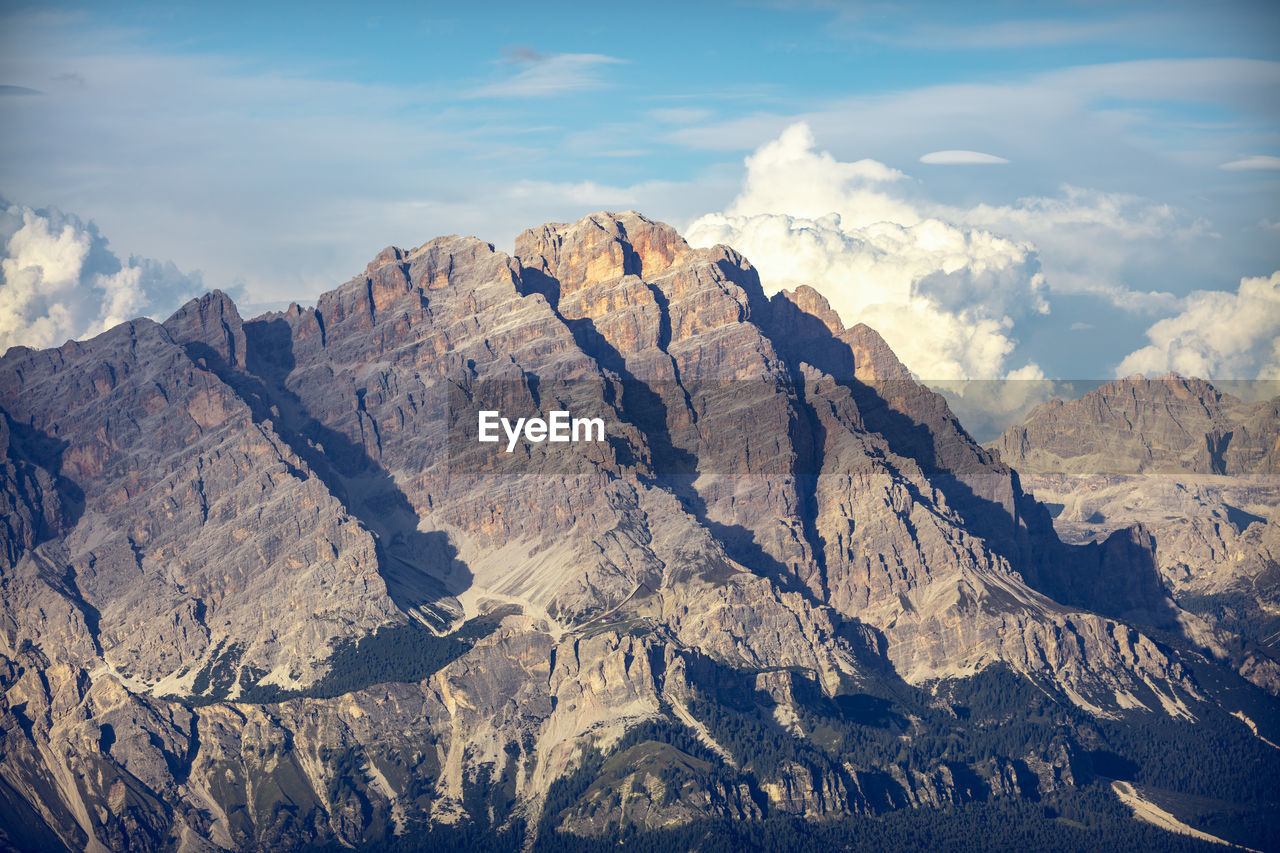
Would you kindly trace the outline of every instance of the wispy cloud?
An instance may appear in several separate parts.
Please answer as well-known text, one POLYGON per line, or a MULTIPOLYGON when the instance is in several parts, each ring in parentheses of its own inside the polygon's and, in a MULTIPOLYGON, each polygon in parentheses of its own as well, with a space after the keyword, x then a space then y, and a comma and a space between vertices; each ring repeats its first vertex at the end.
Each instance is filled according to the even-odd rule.
POLYGON ((970 150, 942 150, 929 153, 920 157, 920 162, 933 165, 975 165, 1006 164, 1010 162, 1008 159, 994 155, 970 150))
MULTIPOLYGON (((1000 150, 1026 148, 1028 153, 1064 150, 1104 152, 1113 158, 1118 148, 1131 148, 1130 135, 1139 132, 1155 138, 1170 136, 1176 128, 1163 112, 1126 113, 1115 104, 1148 101, 1185 104, 1208 104, 1240 112, 1245 118, 1272 121, 1280 82, 1280 62, 1237 58, 1147 60, 1072 66, 991 83, 948 83, 883 94, 864 94, 832 99, 805 113, 781 110, 740 115, 695 126, 674 129, 669 135, 671 141, 701 149, 741 151, 776 135, 796 120, 806 120, 825 136, 864 144, 872 134, 895 148, 919 135, 923 115, 954 132, 961 131, 985 146, 988 139, 1000 150)), ((1222 129, 1229 133, 1243 125, 1227 124, 1222 129)))
POLYGON ((884 34, 871 37, 906 46, 925 46, 946 49, 981 49, 1034 47, 1069 44, 1117 38, 1143 27, 1149 28, 1152 22, 1149 18, 1131 18, 1089 21, 1054 19, 1010 20, 970 26, 926 26, 901 34, 884 34))
POLYGON ((649 115, 654 119, 660 122, 680 125, 691 124, 703 121, 711 117, 712 113, 708 110, 694 107, 673 107, 671 108, 661 108, 650 110, 649 115))
POLYGON ((601 54, 587 53, 568 53, 552 54, 542 53, 526 46, 514 46, 503 49, 505 65, 521 66, 522 70, 504 79, 474 89, 469 95, 480 98, 545 97, 566 93, 603 88, 608 85, 601 77, 602 68, 622 63, 621 59, 601 54))
POLYGON ((21 86, 9 85, 0 85, 0 96, 26 96, 43 94, 38 90, 21 86))
POLYGON ((1264 155, 1256 155, 1225 163, 1219 166, 1220 169, 1232 171, 1271 171, 1280 170, 1280 157, 1264 155))

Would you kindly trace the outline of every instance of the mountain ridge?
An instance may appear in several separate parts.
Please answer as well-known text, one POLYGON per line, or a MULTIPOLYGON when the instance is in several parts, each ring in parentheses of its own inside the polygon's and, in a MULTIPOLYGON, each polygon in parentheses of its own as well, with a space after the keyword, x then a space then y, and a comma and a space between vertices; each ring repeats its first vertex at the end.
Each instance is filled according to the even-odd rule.
MULTIPOLYGON (((1117 531, 1101 544, 1067 546, 1014 470, 970 438, 939 396, 916 384, 874 330, 844 326, 819 294, 808 287, 766 298, 754 268, 732 248, 691 249, 672 228, 627 211, 522 232, 512 257, 475 238, 441 237, 408 251, 391 247, 316 304, 245 320, 221 292, 194 299, 163 324, 134 320, 90 341, 47 351, 11 350, 0 362, 0 401, 8 430, 0 495, 14 510, 3 569, 4 801, 12 814, 31 809, 63 845, 201 849, 364 842, 426 826, 522 827, 526 841, 668 827, 715 816, 746 822, 777 815, 830 818, 999 797, 1065 796, 1094 776, 1087 762, 1134 712, 1181 725, 1226 713, 1218 684, 1204 681, 1142 531, 1117 531), (454 438, 489 392, 515 407, 596 406, 611 414, 610 441, 564 456, 540 447, 509 461, 454 438), (930 685, 1001 684, 1005 676, 1050 698, 1042 714, 1071 735, 1035 731, 1015 747, 965 747, 948 763, 932 727, 958 725, 959 712, 930 706, 930 685), (570 780, 618 745, 641 750, 615 769, 627 785, 585 790, 555 810, 570 780), (366 687, 335 698, 309 697, 339 662, 370 669, 366 687), (440 669, 408 678, 394 670, 405 656, 439 655, 440 669), (891 757, 899 736, 922 745, 920 759, 891 757), (438 650, 463 625, 473 626, 464 649, 438 650), (643 809, 605 791, 634 790, 643 809), (743 732, 770 748, 743 751, 743 732)), ((1262 742, 1234 719, 1235 745, 1262 742)), ((1266 736, 1278 739, 1270 718, 1253 711, 1266 736)))
POLYGON ((1142 473, 1162 471, 1227 475, 1273 475, 1280 471, 1280 398, 1249 404, 1222 392, 1205 380, 1169 374, 1154 378, 1135 376, 1117 380, 1085 394, 1080 400, 1068 402, 1057 400, 1044 403, 1029 413, 1023 424, 1012 426, 989 445, 1013 464, 1028 472, 1142 473))
POLYGON ((1280 605, 1280 544, 1277 540, 1280 489, 1275 461, 1280 450, 1280 398, 1246 403, 1203 380, 1169 374, 1157 378, 1129 377, 1105 385, 1074 402, 1050 401, 987 446, 1015 461, 1029 490, 1055 507, 1055 525, 1065 540, 1083 543, 1138 524, 1150 538, 1162 583, 1182 606, 1208 622, 1182 617, 1187 629, 1220 658, 1230 658, 1244 676, 1273 693, 1277 692, 1277 624, 1274 615, 1280 605))

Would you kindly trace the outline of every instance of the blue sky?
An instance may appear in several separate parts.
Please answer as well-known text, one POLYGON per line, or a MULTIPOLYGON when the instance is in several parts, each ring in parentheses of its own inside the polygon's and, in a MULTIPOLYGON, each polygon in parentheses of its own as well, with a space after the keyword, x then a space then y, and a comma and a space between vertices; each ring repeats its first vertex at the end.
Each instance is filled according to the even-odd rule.
POLYGON ((792 285, 797 241, 825 254, 802 266, 851 322, 877 316, 922 377, 1107 377, 1122 369, 1199 371, 1223 378, 1279 377, 1280 278, 1280 128, 1280 9, 1274 3, 904 3, 392 4, 89 4, 5 5, 0 27, 0 193, 5 200, 6 282, 0 286, 0 347, 47 319, 37 343, 97 330, 103 318, 49 314, 85 287, 112 310, 158 311, 185 290, 221 286, 245 302, 308 299, 355 274, 385 244, 412 246, 444 233, 471 233, 508 250, 520 228, 625 207, 740 246, 772 280, 792 285), (57 278, 51 245, 69 227, 96 248, 57 278), (1240 325, 1204 328, 1211 316, 1262 318, 1239 343, 1240 325), (938 346, 905 339, 922 322, 937 323, 938 346), (842 168, 869 159, 890 172, 842 168), (906 230, 886 236, 874 217, 906 230))

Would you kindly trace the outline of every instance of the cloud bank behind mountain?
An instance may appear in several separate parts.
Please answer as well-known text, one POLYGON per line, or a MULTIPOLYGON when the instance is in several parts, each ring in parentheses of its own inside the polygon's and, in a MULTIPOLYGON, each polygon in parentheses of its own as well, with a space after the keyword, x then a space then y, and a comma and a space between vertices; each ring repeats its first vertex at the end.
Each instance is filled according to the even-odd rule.
POLYGON ((119 323, 140 316, 163 316, 203 289, 200 276, 182 273, 173 263, 132 256, 123 261, 116 256, 94 224, 54 209, 40 210, 0 200, 0 351, 19 344, 37 348, 57 346, 69 339, 89 338, 119 323))
POLYGON ((1205 290, 1193 292, 1183 300, 1181 312, 1152 324, 1146 335, 1150 343, 1127 356, 1116 369, 1118 377, 1137 373, 1152 374, 1174 371, 1183 375, 1223 379, 1253 379, 1280 380, 1280 270, 1267 277, 1244 278, 1235 292, 1205 290))

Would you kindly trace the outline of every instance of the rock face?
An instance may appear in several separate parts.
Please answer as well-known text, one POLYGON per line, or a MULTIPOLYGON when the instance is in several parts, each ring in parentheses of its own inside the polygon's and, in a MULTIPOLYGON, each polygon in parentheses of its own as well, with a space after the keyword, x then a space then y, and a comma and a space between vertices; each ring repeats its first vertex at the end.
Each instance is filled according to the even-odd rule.
MULTIPOLYGON (((218 291, 190 303, 162 325, 142 319, 53 351, 10 350, 0 362, 2 541, 0 627, 0 795, 6 840, 18 847, 204 850, 349 845, 423 832, 438 845, 481 829, 496 846, 661 830, 717 818, 745 824, 778 814, 827 819, 975 801, 1066 796, 1095 777, 1091 757, 1120 749, 1124 727, 1216 720, 1267 768, 1273 720, 1249 705, 1259 736, 1228 714, 1223 689, 1275 709, 1222 667, 1205 680, 1199 627, 1168 598, 1148 532, 1120 528, 1100 544, 1068 545, 1001 456, 974 443, 939 396, 916 384, 877 334, 862 324, 847 329, 818 293, 807 287, 766 299, 753 267, 731 248, 693 249, 671 228, 629 211, 523 232, 512 258, 475 239, 452 237, 380 252, 361 275, 303 307, 248 320, 218 291), (569 444, 476 442, 478 411, 492 407, 512 416, 563 410, 601 417, 608 440, 569 444), (1014 718, 1016 735, 991 734, 1014 718)), ((1226 443, 1215 458, 1233 466, 1246 445, 1226 443)), ((1134 767, 1163 759, 1124 746, 1134 767)))
POLYGON ((1132 377, 1111 383, 1068 403, 1055 399, 1034 409, 1023 424, 1010 427, 993 445, 1005 462, 1023 473, 1127 474, 1169 472, 1244 476, 1280 475, 1280 398, 1248 405, 1199 379, 1186 379, 1172 374, 1159 378, 1132 377))
POLYGON ((1056 528, 1064 540, 1083 544, 1138 524, 1151 541, 1161 580, 1179 604, 1205 621, 1184 615, 1185 630, 1219 657, 1232 661, 1243 675, 1274 694, 1280 694, 1280 508, 1280 398, 1248 405, 1201 380, 1169 376, 1155 379, 1131 378, 1112 383, 1071 402, 1053 401, 1035 409, 1024 424, 1012 427, 991 446, 1020 471, 1025 486, 1054 510, 1056 528))

